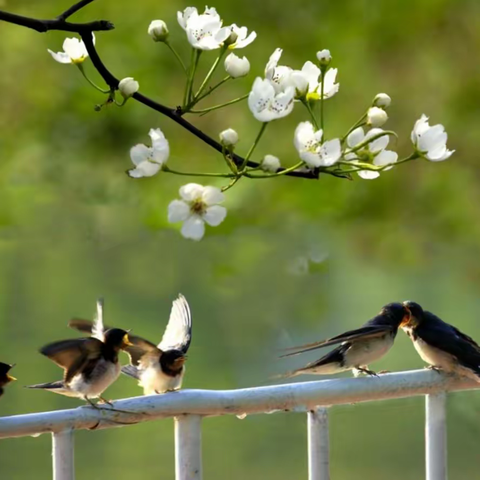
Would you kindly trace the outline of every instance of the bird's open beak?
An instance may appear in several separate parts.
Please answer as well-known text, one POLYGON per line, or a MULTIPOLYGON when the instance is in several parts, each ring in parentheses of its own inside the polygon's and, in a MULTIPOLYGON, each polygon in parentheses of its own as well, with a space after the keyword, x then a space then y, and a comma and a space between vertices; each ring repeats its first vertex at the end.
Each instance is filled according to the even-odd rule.
POLYGON ((128 347, 129 346, 134 346, 133 342, 132 344, 128 336, 128 333, 126 333, 123 338, 123 342, 124 346, 128 347))
POLYGON ((15 381, 17 380, 16 378, 12 376, 7 374, 7 378, 11 383, 11 381, 15 381))
POLYGON ((411 313, 410 309, 405 305, 403 305, 407 313, 404 316, 401 323, 400 322, 400 327, 402 327, 407 326, 410 322, 412 316, 411 313))

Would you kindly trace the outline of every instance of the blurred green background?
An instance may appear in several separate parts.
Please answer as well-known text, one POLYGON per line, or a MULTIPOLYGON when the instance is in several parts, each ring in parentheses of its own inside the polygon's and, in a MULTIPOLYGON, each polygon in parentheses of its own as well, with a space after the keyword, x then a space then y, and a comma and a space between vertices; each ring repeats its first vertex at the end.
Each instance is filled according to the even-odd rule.
MULTIPOLYGON (((449 161, 437 164, 421 161, 403 165, 373 181, 348 181, 324 176, 318 181, 284 178, 268 181, 241 180, 227 195, 228 216, 222 226, 209 229, 200 244, 186 240, 166 220, 166 207, 188 179, 165 174, 134 182, 123 173, 131 166, 128 151, 133 144, 148 142, 148 128, 161 127, 171 144, 171 168, 209 171, 223 168, 220 156, 167 119, 131 100, 124 108, 92 109, 104 99, 72 67, 55 63, 46 50, 60 51, 65 34, 56 31, 45 35, 8 24, 0 24, 0 292, 0 360, 17 364, 13 373, 20 380, 9 387, 0 403, 0 415, 6 415, 75 407, 81 402, 44 392, 24 390, 21 386, 60 378, 61 370, 36 352, 46 342, 77 335, 65 326, 71 316, 92 316, 97 296, 106 296, 106 321, 156 341, 161 338, 173 298, 181 291, 190 302, 194 316, 194 331, 184 388, 230 389, 265 384, 270 376, 300 365, 313 357, 276 361, 277 348, 326 337, 365 322, 387 302, 414 299, 479 340, 480 177, 477 170, 480 90, 480 3, 476 0, 298 0, 294 2, 218 1, 214 4, 228 25, 234 22, 258 31, 257 41, 239 53, 251 59, 252 73, 219 92, 210 105, 245 94, 275 48, 284 47, 283 63, 298 69, 320 49, 330 48, 339 71, 340 93, 326 104, 327 135, 342 135, 380 91, 392 95, 388 128, 399 132, 398 152, 410 154, 409 134, 415 120, 426 112, 432 124, 443 123, 449 134, 448 147, 458 150, 449 161)), ((332 479, 418 479, 423 477, 423 402, 422 398, 332 408, 331 413, 332 479)), ((154 44, 145 32, 151 20, 161 18, 169 23, 172 42, 187 59, 187 42, 176 22, 176 11, 191 4, 181 2, 99 0, 76 16, 78 22, 106 18, 116 23, 115 31, 97 34, 97 47, 106 64, 117 77, 135 76, 145 94, 173 106, 181 102, 184 77, 164 45, 154 44)), ((205 479, 298 479, 307 477, 305 414, 279 414, 239 418, 212 418, 203 422, 205 479)), ((173 421, 165 420, 126 428, 76 434, 76 466, 78 479, 173 478, 173 421)), ((473 392, 449 395, 449 470, 451 479, 478 478, 479 397, 473 392)), ((2 479, 51 479, 50 437, 2 440, 0 452, 2 479)), ((240 153, 245 153, 259 126, 243 103, 193 121, 213 136, 229 126, 241 133, 240 153)), ((286 164, 298 161, 292 143, 294 127, 306 116, 298 106, 290 117, 270 125, 255 158, 274 153, 286 164)), ((70 6, 71 0, 0 0, 1 8, 34 17, 51 18, 70 6)), ((394 370, 421 368, 423 364, 402 332, 392 352, 372 368, 394 370)), ((108 399, 141 394, 132 380, 122 376, 106 393, 108 399)), ((202 69, 206 69, 216 54, 204 54, 202 69)), ((99 84, 100 80, 88 61, 84 67, 99 84)))

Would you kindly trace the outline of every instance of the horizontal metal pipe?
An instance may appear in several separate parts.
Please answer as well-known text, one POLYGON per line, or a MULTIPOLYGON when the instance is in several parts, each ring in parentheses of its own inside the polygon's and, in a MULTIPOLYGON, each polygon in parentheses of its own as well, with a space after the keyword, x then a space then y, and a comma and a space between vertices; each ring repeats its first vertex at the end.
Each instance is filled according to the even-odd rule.
POLYGON ((473 381, 428 370, 419 370, 398 373, 384 374, 377 377, 351 378, 344 378, 224 391, 200 390, 186 390, 158 395, 137 397, 115 401, 112 407, 106 405, 96 409, 88 406, 84 406, 73 409, 13 416, 0 418, 0 438, 26 436, 72 429, 111 428, 162 418, 190 414, 206 416, 255 414, 278 411, 307 411, 319 406, 327 406, 432 394, 444 391, 466 390, 480 388, 480 384, 473 381))

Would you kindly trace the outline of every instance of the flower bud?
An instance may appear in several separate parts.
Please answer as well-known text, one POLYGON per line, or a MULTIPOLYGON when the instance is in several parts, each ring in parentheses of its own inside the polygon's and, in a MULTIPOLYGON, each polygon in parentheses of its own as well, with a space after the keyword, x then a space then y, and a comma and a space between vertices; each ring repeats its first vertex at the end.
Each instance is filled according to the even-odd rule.
POLYGON ((379 93, 381 94, 377 94, 373 101, 373 105, 384 109, 390 106, 391 102, 391 100, 390 96, 384 93, 379 93))
POLYGON ((281 166, 280 160, 276 157, 272 155, 268 154, 264 157, 264 158, 261 163, 261 166, 262 170, 275 173, 281 166))
POLYGON ((370 107, 367 113, 367 125, 374 127, 381 127, 388 120, 388 116, 386 112, 382 108, 376 107, 370 107))
POLYGON ((165 42, 169 35, 169 31, 165 22, 161 20, 155 20, 150 23, 148 29, 148 33, 152 38, 156 42, 165 42))
POLYGON ((119 82, 118 88, 123 97, 126 99, 130 98, 133 94, 137 92, 139 88, 139 83, 136 81, 131 77, 126 77, 119 82))
POLYGON ((329 65, 332 59, 332 57, 329 50, 327 49, 323 49, 325 50, 318 51, 316 55, 320 65, 327 66, 329 65))
POLYGON ((222 131, 219 136, 221 142, 224 146, 229 147, 233 146, 239 141, 239 137, 236 131, 230 128, 229 129, 222 131))
POLYGON ((250 63, 246 57, 240 58, 233 53, 230 53, 226 58, 224 64, 225 69, 228 74, 233 78, 237 78, 245 76, 249 73, 250 69, 250 63))

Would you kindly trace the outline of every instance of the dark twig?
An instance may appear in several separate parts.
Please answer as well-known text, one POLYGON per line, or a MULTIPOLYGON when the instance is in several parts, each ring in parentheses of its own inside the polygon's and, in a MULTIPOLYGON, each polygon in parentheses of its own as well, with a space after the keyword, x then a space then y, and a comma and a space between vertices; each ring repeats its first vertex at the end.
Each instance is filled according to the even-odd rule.
MULTIPOLYGON (((114 90, 118 88, 119 80, 109 71, 100 58, 92 41, 92 32, 110 30, 114 28, 113 24, 104 20, 81 24, 67 22, 66 19, 95 0, 82 0, 71 7, 53 20, 41 20, 8 13, 0 10, 0 20, 33 29, 42 33, 51 30, 74 32, 80 34, 95 68, 110 88, 114 90)), ((222 145, 190 123, 183 116, 182 108, 171 108, 161 104, 137 92, 132 97, 137 101, 162 114, 171 119, 220 153, 222 153, 222 145)), ((289 176, 311 179, 318 179, 321 168, 310 171, 295 171, 285 174, 289 176)), ((232 159, 238 167, 244 163, 244 158, 236 154, 232 154, 232 159)), ((259 166, 257 162, 248 161, 247 166, 255 168, 259 166)), ((323 172, 329 174, 332 172, 323 172)))
POLYGON ((93 2, 95 0, 82 0, 68 9, 56 18, 59 20, 65 20, 78 11, 87 5, 93 2))

